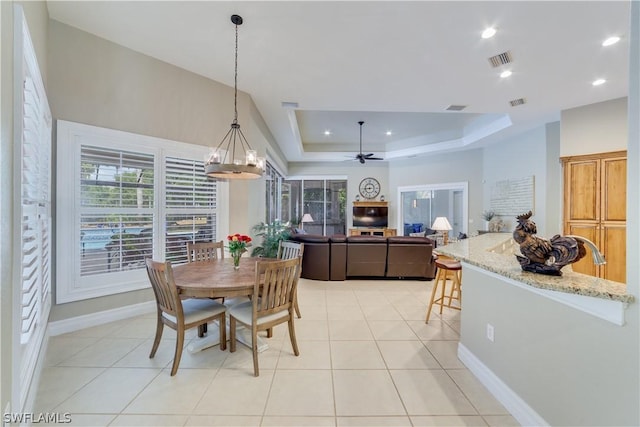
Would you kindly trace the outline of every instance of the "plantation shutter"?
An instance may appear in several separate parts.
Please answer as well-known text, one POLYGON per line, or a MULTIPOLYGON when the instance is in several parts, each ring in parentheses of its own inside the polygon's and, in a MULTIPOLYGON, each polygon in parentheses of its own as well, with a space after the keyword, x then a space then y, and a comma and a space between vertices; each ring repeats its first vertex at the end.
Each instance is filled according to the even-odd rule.
POLYGON ((173 157, 165 157, 165 226, 166 230, 165 251, 165 258, 175 263, 186 262, 186 245, 188 241, 206 242, 213 241, 216 235, 216 182, 205 175, 203 162, 173 157))
POLYGON ((29 390, 37 360, 45 335, 51 303, 51 144, 52 119, 34 51, 24 17, 21 13, 16 22, 16 40, 22 43, 15 48, 22 53, 22 59, 17 66, 15 76, 21 87, 16 94, 16 101, 21 107, 20 128, 14 130, 17 136, 20 156, 20 199, 21 213, 19 218, 20 226, 20 243, 18 247, 20 253, 21 291, 20 332, 19 355, 16 355, 20 363, 17 407, 23 407, 29 390))
POLYGON ((144 269, 144 258, 152 256, 153 240, 154 181, 154 155, 88 145, 82 145, 80 149, 81 165, 80 196, 80 276, 85 276, 136 269, 144 269))

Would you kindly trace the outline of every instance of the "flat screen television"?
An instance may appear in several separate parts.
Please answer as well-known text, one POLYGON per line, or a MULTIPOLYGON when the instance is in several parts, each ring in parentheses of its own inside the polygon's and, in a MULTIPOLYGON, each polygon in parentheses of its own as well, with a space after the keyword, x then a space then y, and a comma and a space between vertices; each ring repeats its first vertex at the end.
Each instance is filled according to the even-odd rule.
POLYGON ((353 227, 361 227, 384 228, 388 226, 388 207, 357 207, 353 206, 353 227))

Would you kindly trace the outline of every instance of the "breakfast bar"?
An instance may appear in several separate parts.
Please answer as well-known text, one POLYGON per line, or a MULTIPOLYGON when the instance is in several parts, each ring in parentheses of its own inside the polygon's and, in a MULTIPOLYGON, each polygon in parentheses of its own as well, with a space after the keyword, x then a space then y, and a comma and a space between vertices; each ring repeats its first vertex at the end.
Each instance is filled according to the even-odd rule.
POLYGON ((438 253, 461 260, 463 270, 461 328, 458 356, 473 373, 510 411, 522 425, 622 425, 629 415, 624 408, 637 408, 639 369, 636 358, 640 335, 636 321, 625 321, 638 317, 637 296, 628 293, 626 285, 573 272, 570 265, 563 268, 561 276, 551 276, 523 271, 515 256, 520 251, 510 233, 488 233, 438 248, 438 253), (612 420, 612 413, 620 418, 612 420))

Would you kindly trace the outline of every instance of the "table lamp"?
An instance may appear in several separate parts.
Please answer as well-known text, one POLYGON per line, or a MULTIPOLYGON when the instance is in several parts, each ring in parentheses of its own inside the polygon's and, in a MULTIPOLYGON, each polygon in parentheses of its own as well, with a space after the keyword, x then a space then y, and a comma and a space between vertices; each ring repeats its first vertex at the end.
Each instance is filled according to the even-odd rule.
POLYGON ((309 213, 305 213, 302 218, 301 221, 301 227, 303 231, 304 229, 304 223, 312 222, 314 221, 310 214, 309 213))
POLYGON ((438 217, 433 221, 432 229, 443 233, 443 242, 445 246, 448 242, 448 231, 453 229, 452 228, 446 217, 438 217))

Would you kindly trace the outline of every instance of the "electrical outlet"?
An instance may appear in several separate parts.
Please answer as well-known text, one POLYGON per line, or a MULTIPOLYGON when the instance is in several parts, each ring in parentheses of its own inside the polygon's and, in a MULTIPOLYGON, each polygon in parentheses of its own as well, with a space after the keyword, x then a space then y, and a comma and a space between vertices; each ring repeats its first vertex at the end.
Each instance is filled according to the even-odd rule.
POLYGON ((494 326, 489 323, 487 323, 486 328, 486 336, 489 341, 494 342, 494 326))

